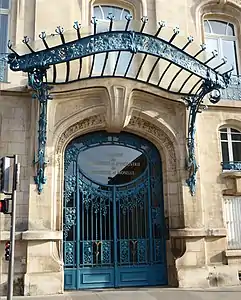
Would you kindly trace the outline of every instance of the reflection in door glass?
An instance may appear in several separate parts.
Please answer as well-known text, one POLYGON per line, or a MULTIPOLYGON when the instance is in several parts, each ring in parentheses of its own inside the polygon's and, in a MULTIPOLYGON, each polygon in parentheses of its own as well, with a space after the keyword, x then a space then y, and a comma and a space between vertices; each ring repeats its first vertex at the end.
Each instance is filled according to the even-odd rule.
POLYGON ((79 167, 84 174, 89 178, 93 180, 102 184, 106 184, 115 185, 124 184, 133 180, 143 173, 147 166, 147 161, 145 156, 140 151, 130 148, 122 146, 110 145, 104 145, 91 148, 81 152, 78 157, 78 163, 79 167))

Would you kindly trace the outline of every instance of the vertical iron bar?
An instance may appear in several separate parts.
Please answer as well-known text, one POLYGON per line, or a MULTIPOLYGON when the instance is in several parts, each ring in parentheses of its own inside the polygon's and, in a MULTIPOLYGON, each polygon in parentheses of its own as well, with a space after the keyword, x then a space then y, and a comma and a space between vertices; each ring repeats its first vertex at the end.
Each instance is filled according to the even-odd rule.
POLYGON ((76 239, 75 237, 76 245, 76 276, 77 288, 81 287, 80 286, 80 284, 79 280, 80 276, 77 275, 79 275, 78 272, 80 265, 80 200, 79 195, 80 197, 79 183, 78 185, 79 180, 78 163, 76 159, 75 163, 76 181, 76 195, 74 192, 74 201, 76 209, 76 239))
POLYGON ((152 264, 153 260, 153 240, 152 236, 153 234, 152 217, 152 213, 151 192, 150 188, 151 186, 150 177, 151 179, 150 168, 150 163, 148 160, 148 216, 149 232, 150 254, 149 253, 150 260, 150 264, 152 264))
POLYGON ((10 239, 10 259, 8 267, 8 285, 7 296, 7 300, 12 300, 13 294, 14 273, 14 265, 15 245, 15 237, 16 217, 16 194, 17 182, 18 164, 18 156, 14 154, 13 159, 14 159, 13 166, 13 171, 12 192, 12 205, 11 218, 10 239))
MULTIPOLYGON (((100 229, 99 235, 99 239, 101 243, 102 243, 102 216, 101 201, 100 203, 100 212, 99 216, 100 224, 99 230, 100 229)), ((100 258, 100 262, 102 266, 102 255, 103 257, 102 253, 103 247, 101 246, 102 244, 100 244, 101 249, 100 258)))
MULTIPOLYGON (((81 258, 82 262, 82 265, 84 265, 84 251, 85 235, 85 227, 87 223, 86 221, 85 223, 85 210, 83 198, 83 193, 81 198, 82 202, 81 204, 82 210, 82 218, 81 222, 82 234, 82 260, 81 258)), ((87 216, 87 213, 86 214, 87 216)), ((87 237, 86 238, 87 240, 87 237)))
POLYGON ((117 246, 117 237, 116 226, 117 222, 116 209, 116 186, 113 186, 113 222, 112 226, 114 226, 114 275, 115 273, 114 280, 114 286, 117 286, 118 283, 116 282, 117 278, 117 246))
POLYGON ((118 223, 119 229, 119 245, 118 243, 119 247, 118 249, 119 251, 119 255, 120 259, 119 263, 121 266, 121 246, 122 236, 121 231, 122 217, 120 208, 120 204, 121 198, 119 198, 118 205, 118 215, 119 221, 118 219, 119 225, 118 223))

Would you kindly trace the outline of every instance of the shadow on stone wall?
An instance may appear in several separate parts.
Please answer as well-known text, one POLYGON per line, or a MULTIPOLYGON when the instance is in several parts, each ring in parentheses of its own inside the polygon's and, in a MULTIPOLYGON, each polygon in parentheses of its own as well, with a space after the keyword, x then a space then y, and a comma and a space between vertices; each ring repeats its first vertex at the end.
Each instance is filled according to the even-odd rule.
MULTIPOLYGON (((22 274, 20 274, 15 277, 13 287, 13 295, 16 296, 23 296, 24 294, 24 278, 22 274)), ((5 282, 0 285, 0 295, 7 295, 7 282, 5 282)))

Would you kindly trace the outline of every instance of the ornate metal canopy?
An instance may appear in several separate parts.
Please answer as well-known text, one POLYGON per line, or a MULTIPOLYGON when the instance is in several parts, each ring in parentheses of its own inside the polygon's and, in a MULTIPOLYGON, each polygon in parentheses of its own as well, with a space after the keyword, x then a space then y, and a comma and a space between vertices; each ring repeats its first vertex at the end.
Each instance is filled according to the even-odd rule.
POLYGON ((63 28, 57 27, 55 34, 47 37, 45 31, 40 34, 41 45, 38 43, 32 44, 28 37, 24 37, 23 43, 26 48, 22 54, 9 44, 10 53, 8 59, 11 70, 28 72, 29 85, 33 90, 33 97, 39 100, 40 107, 39 126, 39 148, 36 162, 37 168, 37 173, 35 177, 35 182, 38 186, 38 192, 40 193, 46 180, 44 173, 46 163, 45 156, 47 113, 47 102, 51 97, 49 92, 52 86, 58 84, 69 83, 80 80, 103 77, 120 77, 145 83, 174 94, 180 95, 187 105, 189 112, 188 135, 187 142, 188 152, 187 167, 189 174, 187 183, 193 196, 195 192, 196 174, 198 168, 195 157, 195 147, 194 143, 196 115, 201 108, 205 95, 211 94, 210 101, 216 104, 220 99, 220 91, 228 86, 232 69, 224 71, 223 67, 226 63, 225 59, 218 61, 214 67, 210 67, 210 62, 217 60, 217 53, 205 54, 205 44, 195 52, 192 47, 193 37, 179 40, 179 45, 174 44, 180 32, 179 28, 174 28, 169 38, 160 37, 161 32, 164 32, 165 22, 160 22, 157 31, 153 34, 143 33, 148 20, 144 16, 139 24, 133 21, 130 15, 126 16, 126 22, 116 25, 113 17, 110 13, 108 26, 104 29, 98 23, 95 17, 92 18, 92 34, 84 34, 79 23, 74 22, 75 38, 68 33, 64 34, 63 28), (89 68, 83 68, 89 64, 89 68))

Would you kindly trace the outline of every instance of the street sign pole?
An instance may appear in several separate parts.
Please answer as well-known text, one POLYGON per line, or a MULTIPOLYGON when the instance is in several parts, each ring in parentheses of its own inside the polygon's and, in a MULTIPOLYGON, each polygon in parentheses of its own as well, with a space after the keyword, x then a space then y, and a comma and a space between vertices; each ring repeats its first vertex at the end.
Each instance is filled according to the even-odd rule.
POLYGON ((15 243, 15 236, 16 216, 16 192, 18 180, 19 170, 18 159, 17 155, 12 156, 14 160, 13 167, 13 173, 12 194, 12 209, 11 218, 10 239, 10 257, 8 273, 8 283, 7 300, 12 300, 13 294, 14 271, 14 263, 15 243))

